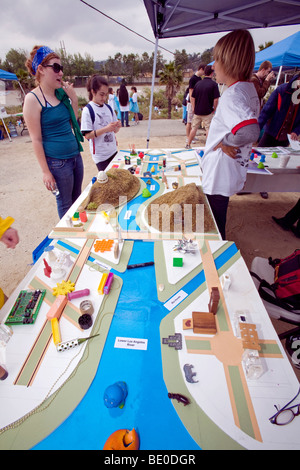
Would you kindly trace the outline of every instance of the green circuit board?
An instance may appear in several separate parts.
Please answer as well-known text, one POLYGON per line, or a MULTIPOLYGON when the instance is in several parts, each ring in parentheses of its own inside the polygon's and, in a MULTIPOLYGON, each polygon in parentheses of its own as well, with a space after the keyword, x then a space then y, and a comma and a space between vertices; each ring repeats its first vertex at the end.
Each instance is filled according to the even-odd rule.
POLYGON ((36 289, 38 290, 24 290, 20 291, 15 303, 10 312, 4 324, 10 325, 31 324, 34 323, 39 312, 42 303, 46 293, 46 290, 42 289, 42 290, 36 289))

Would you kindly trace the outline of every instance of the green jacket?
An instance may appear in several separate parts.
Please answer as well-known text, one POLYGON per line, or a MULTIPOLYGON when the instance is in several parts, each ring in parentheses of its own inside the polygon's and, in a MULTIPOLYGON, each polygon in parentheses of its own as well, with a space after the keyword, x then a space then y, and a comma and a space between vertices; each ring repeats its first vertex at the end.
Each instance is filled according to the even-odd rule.
POLYGON ((84 140, 84 138, 82 134, 74 112, 73 108, 71 104, 70 99, 65 91, 61 88, 55 91, 56 97, 66 106, 70 113, 73 130, 78 143, 79 151, 83 151, 82 145, 81 144, 84 140))

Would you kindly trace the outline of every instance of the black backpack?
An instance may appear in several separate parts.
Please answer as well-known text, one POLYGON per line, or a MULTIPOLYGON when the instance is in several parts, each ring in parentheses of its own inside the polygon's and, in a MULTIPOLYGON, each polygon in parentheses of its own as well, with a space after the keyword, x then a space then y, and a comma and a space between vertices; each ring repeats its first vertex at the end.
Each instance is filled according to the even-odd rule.
POLYGON ((261 298, 271 303, 291 312, 298 313, 300 319, 300 249, 297 249, 288 257, 281 259, 275 259, 269 258, 269 263, 274 269, 274 283, 270 284, 265 280, 262 279, 256 274, 252 272, 250 274, 260 281, 259 291, 261 298))
MULTIPOLYGON (((89 109, 89 111, 92 121, 93 124, 95 120, 95 114, 93 109, 91 105, 89 103, 85 106, 89 109)), ((106 103, 105 104, 109 109, 113 117, 113 111, 111 107, 111 106, 106 103)))

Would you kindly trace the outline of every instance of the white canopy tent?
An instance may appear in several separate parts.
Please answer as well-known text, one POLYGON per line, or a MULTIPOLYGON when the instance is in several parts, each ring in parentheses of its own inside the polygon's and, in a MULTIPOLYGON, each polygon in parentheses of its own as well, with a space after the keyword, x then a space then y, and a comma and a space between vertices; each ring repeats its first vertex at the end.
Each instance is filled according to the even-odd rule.
POLYGON ((147 149, 149 145, 152 113, 154 84, 156 71, 156 62, 159 39, 186 36, 199 35, 211 33, 231 31, 237 29, 250 29, 292 25, 300 23, 300 0, 211 0, 208 2, 204 0, 144 0, 144 4, 152 27, 155 38, 155 47, 151 94, 147 142, 147 149))

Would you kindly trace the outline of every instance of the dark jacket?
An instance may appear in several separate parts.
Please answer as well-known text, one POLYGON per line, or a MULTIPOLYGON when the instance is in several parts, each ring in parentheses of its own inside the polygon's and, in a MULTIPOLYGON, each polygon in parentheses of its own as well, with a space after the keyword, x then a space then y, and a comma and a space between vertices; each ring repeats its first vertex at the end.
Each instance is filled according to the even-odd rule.
POLYGON ((287 115, 291 104, 296 104, 294 111, 293 117, 289 131, 289 133, 294 132, 298 135, 300 134, 300 109, 299 104, 300 98, 299 89, 297 92, 297 88, 292 87, 293 82, 300 79, 300 73, 295 76, 289 82, 281 85, 275 89, 264 106, 260 114, 258 121, 261 130, 265 125, 265 132, 276 138, 277 138, 287 115), (294 96, 293 101, 291 100, 294 92, 294 96))

